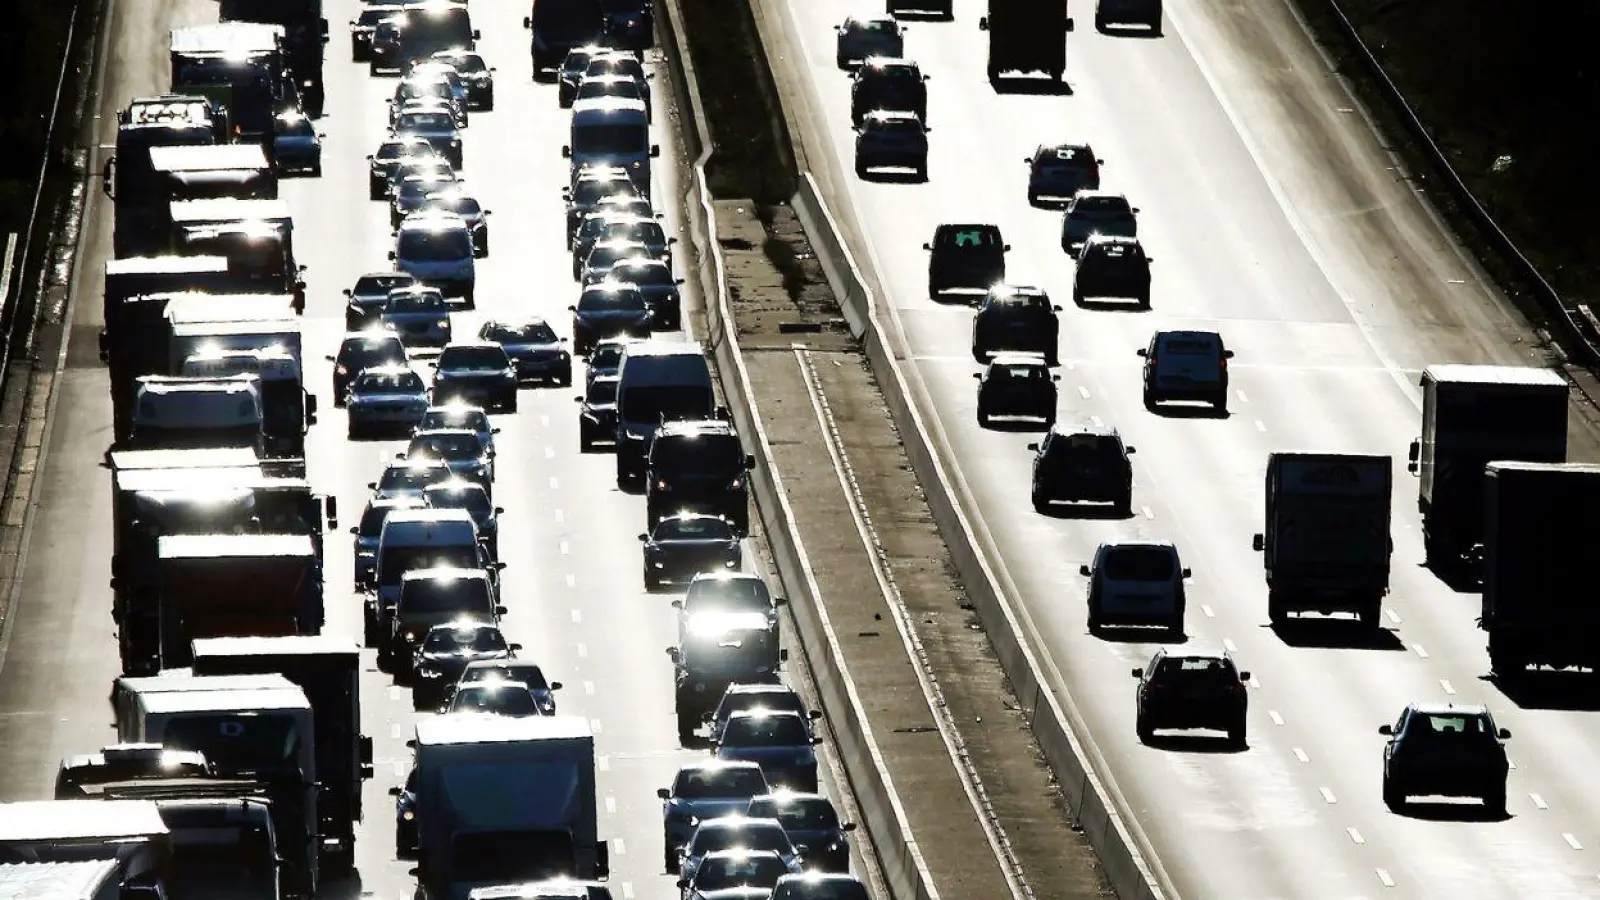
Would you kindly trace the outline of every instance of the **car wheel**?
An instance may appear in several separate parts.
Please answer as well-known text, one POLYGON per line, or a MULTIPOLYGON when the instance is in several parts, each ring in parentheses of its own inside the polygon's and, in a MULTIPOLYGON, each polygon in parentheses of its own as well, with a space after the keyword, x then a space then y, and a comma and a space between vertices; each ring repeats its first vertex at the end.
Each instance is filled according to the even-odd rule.
POLYGON ((1114 513, 1120 517, 1129 517, 1132 513, 1132 499, 1129 495, 1128 497, 1120 498, 1113 503, 1114 513))
POLYGON ((1269 586, 1268 599, 1268 608, 1269 622, 1274 626, 1280 626, 1286 624, 1288 617, 1288 608, 1279 591, 1269 586))
POLYGON ((360 430, 354 423, 348 424, 347 433, 347 439, 352 440, 360 439, 360 430))
POLYGON ((1136 716, 1136 734, 1141 744, 1149 744, 1153 742, 1154 738, 1154 729, 1150 724, 1144 714, 1141 713, 1136 716))
POLYGON ((1483 800, 1485 808, 1491 813, 1498 816, 1504 816, 1507 811, 1507 787, 1502 783, 1485 794, 1483 800))
POLYGON ((864 179, 868 177, 868 167, 862 162, 858 160, 855 166, 856 175, 860 178, 864 179))
POLYGON ((508 413, 513 414, 518 412, 519 399, 515 389, 502 399, 501 407, 508 413))
POLYGON ((1228 740, 1231 745, 1237 748, 1244 748, 1247 744, 1247 733, 1245 720, 1242 719, 1228 729, 1228 740))
POLYGON ((1215 410, 1220 413, 1226 413, 1228 406, 1228 397, 1226 391, 1221 391, 1213 400, 1212 405, 1215 410))
MULTIPOLYGON (((700 718, 695 713, 679 710, 677 714, 677 730, 680 743, 686 744, 693 740, 700 724, 700 718)), ((674 850, 672 860, 669 864, 669 870, 675 871, 677 858, 674 850)))
POLYGON ((1382 798, 1386 807, 1393 811, 1398 812, 1404 809, 1406 805, 1405 795, 1399 787, 1393 784, 1389 778, 1385 776, 1382 783, 1382 798))
POLYGON ((1143 404, 1146 409, 1153 412, 1157 410, 1159 400, 1156 395, 1146 389, 1142 394, 1143 404))
POLYGON ((1049 511, 1049 498, 1043 493, 1035 489, 1031 495, 1031 499, 1034 510, 1040 514, 1047 514, 1049 511))
POLYGON ((665 843, 663 853, 663 866, 665 871, 669 874, 679 874, 679 858, 675 848, 669 843, 665 843))
POLYGON ((915 174, 917 179, 924 182, 928 181, 928 169, 925 163, 915 167, 915 174))
POLYGON ((646 568, 643 572, 643 581, 647 591, 653 592, 659 589, 662 583, 659 575, 651 569, 646 568))
POLYGON ((373 647, 377 645, 379 636, 377 623, 370 614, 364 614, 364 622, 363 633, 364 645, 368 647, 373 647))
POLYGON ((581 429, 579 439, 580 453, 589 453, 593 452, 594 446, 594 439, 586 429, 581 429))
POLYGON ((1029 205, 1036 208, 1040 208, 1040 199, 1038 194, 1030 190, 1027 195, 1029 205))

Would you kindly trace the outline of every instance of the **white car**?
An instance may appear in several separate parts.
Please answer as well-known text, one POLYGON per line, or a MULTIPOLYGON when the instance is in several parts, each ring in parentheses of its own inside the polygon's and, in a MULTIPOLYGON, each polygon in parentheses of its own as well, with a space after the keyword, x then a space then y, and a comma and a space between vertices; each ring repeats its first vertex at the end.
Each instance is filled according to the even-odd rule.
POLYGON ((1183 634, 1186 603, 1185 579, 1191 577, 1191 570, 1182 566, 1177 549, 1172 542, 1161 540, 1126 540, 1099 544, 1092 563, 1080 566, 1080 574, 1088 579, 1088 626, 1092 633, 1105 626, 1162 626, 1176 634, 1183 634))
POLYGON ((391 291, 382 312, 381 319, 384 328, 395 333, 405 346, 430 346, 443 347, 450 342, 452 330, 447 303, 439 290, 429 287, 400 288, 391 291))
POLYGON ((1061 247, 1075 258, 1090 235, 1097 234, 1134 238, 1138 237, 1136 216, 1140 209, 1132 208, 1125 195, 1097 190, 1081 190, 1076 193, 1063 214, 1061 247))

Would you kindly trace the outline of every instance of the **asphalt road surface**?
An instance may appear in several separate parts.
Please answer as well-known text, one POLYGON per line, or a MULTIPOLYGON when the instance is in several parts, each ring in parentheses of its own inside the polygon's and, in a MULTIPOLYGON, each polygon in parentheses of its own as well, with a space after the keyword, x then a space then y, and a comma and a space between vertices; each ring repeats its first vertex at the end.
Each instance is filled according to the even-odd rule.
MULTIPOLYGON (((506 508, 501 527, 506 635, 566 686, 557 696, 561 711, 590 717, 601 757, 602 836, 610 839, 613 890, 618 898, 676 897, 672 877, 662 873, 660 802, 655 795, 680 765, 705 755, 677 746, 668 647, 676 636, 670 593, 647 595, 639 578, 643 499, 617 491, 611 455, 578 453, 576 389, 524 389, 518 414, 499 416, 496 503, 506 508)), ((111 533, 109 475, 100 465, 112 421, 105 369, 95 358, 103 262, 110 254, 111 204, 94 189, 78 261, 71 346, 49 442, 20 599, 0 664, 0 798, 48 798, 61 755, 91 751, 114 740, 107 692, 118 671, 108 588, 111 533)), ((328 361, 343 333, 343 289, 364 271, 385 269, 392 244, 385 205, 367 200, 365 158, 386 134, 385 104, 396 80, 368 78, 366 65, 351 63, 345 25, 359 5, 351 0, 328 3, 327 115, 317 127, 326 134, 323 178, 284 180, 283 193, 295 217, 295 245, 311 290, 303 325, 308 383, 319 398, 323 416, 307 437, 308 472, 316 488, 338 497, 342 521, 327 543, 327 631, 360 639, 361 604, 350 588, 352 560, 348 528, 358 521, 371 482, 403 443, 346 440, 344 412, 334 409, 328 361)), ((473 114, 465 136, 465 179, 491 215, 491 256, 478 262, 477 313, 456 314, 455 333, 472 335, 486 316, 545 315, 561 334, 571 334, 566 308, 577 298, 561 228, 567 164, 560 154, 569 118, 556 104, 555 87, 531 82, 524 4, 473 4, 481 51, 497 71, 497 109, 473 114)), ((363 731, 375 739, 376 775, 363 794, 367 819, 356 835, 359 878, 325 885, 324 896, 408 897, 415 883, 394 853, 392 801, 385 792, 402 781, 414 722, 409 693, 391 686, 368 651, 362 678, 363 731)), ((94 138, 103 147, 114 141, 115 111, 132 97, 166 90, 168 28, 215 21, 215 5, 201 0, 114 0, 94 138)), ((657 80, 656 201, 675 233, 680 162, 666 82, 657 80)), ((91 160, 96 172, 107 150, 91 160)))
MULTIPOLYGON (((853 217, 937 414, 933 417, 1053 670, 1050 674, 1080 708, 1140 829, 1181 897, 1267 898, 1595 896, 1600 838, 1600 722, 1585 704, 1586 675, 1553 697, 1508 697, 1490 682, 1475 595, 1454 592, 1423 567, 1414 480, 1404 473, 1407 444, 1419 432, 1418 372, 1431 362, 1537 363, 1532 332, 1478 284, 1476 272, 1423 210, 1287 10, 1275 0, 1171 0, 1164 37, 1096 34, 1090 4, 1075 5, 1079 31, 1069 39, 1069 93, 1034 89, 1000 93, 985 79, 981 3, 959 3, 955 22, 909 22, 906 53, 929 73, 930 182, 873 184, 854 178, 848 76, 834 67, 834 24, 874 9, 843 0, 764 5, 798 58, 800 134, 840 216, 853 217), (1062 307, 1060 417, 1115 425, 1136 449, 1134 515, 1126 521, 1042 517, 1029 507, 1030 434, 979 429, 969 344, 971 309, 927 300, 925 242, 938 222, 996 222, 1011 245, 1008 281, 1043 286, 1062 307), (1344 630, 1303 629, 1280 636, 1267 625, 1262 564, 1250 536, 1261 529, 1263 464, 1274 449, 1393 454, 1395 459, 1394 573, 1382 640, 1357 642, 1344 630), (1157 645, 1137 636, 1114 642, 1087 634, 1081 565, 1100 541, 1136 536, 1173 539, 1193 572, 1188 605, 1188 640, 1226 646, 1252 673, 1249 750, 1231 754, 1201 739, 1148 748, 1135 740, 1132 667, 1144 664, 1157 645), (1155 272, 1152 312, 1082 310, 1071 305, 1072 264, 1059 247, 1060 215, 1028 206, 1024 160, 1038 144, 1086 139, 1105 162, 1103 187, 1129 195, 1155 272), (1471 806, 1425 804, 1409 816, 1391 814, 1380 801, 1381 726, 1413 698, 1487 703, 1511 732, 1510 817, 1493 821, 1471 806), (1150 413, 1141 406, 1138 350, 1158 328, 1218 329, 1236 352, 1228 417, 1150 413)), ((1571 458, 1599 459, 1594 433, 1574 424, 1571 458)))

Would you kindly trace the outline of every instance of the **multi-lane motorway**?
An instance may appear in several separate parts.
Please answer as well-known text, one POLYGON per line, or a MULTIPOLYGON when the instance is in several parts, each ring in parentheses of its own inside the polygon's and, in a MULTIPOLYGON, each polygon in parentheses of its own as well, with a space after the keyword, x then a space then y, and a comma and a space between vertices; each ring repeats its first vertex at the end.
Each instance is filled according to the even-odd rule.
MULTIPOLYGON (((579 454, 574 388, 524 390, 518 414, 499 417, 496 502, 506 508, 501 527, 506 635, 566 686, 557 697, 561 710, 590 717, 601 757, 601 835, 610 839, 613 890, 619 898, 672 896, 677 889, 660 867, 661 805, 655 793, 682 763, 704 757, 704 750, 681 750, 676 739, 670 662, 664 652, 676 633, 669 595, 645 594, 638 571, 644 500, 617 491, 609 454, 579 454)), ((109 477, 99 464, 110 437, 110 404, 104 367, 94 359, 103 263, 110 253, 111 204, 94 191, 78 258, 67 366, 59 383, 25 569, 0 666, 0 798, 48 798, 60 756, 93 750, 114 740, 107 691, 118 672, 108 586, 111 538, 109 477)), ((328 362, 343 332, 342 290, 364 271, 385 269, 392 244, 385 205, 367 200, 365 158, 386 134, 385 104, 396 80, 368 78, 366 65, 350 63, 345 25, 359 5, 352 0, 328 2, 330 24, 323 178, 285 181, 282 191, 295 218, 295 244, 310 287, 304 326, 309 385, 319 396, 323 418, 308 434, 308 471, 315 488, 338 497, 342 521, 327 543, 327 631, 359 639, 361 606, 349 587, 353 562, 347 529, 359 519, 370 482, 401 442, 348 442, 343 412, 333 407, 328 362)), ((524 5, 489 3, 472 7, 483 54, 497 69, 497 109, 473 115, 465 136, 465 182, 491 211, 492 255, 478 263, 477 313, 457 315, 456 332, 473 334, 485 316, 545 315, 562 335, 571 333, 565 310, 577 297, 561 230, 567 164, 560 154, 569 120, 552 87, 531 82, 524 5)), ((392 800, 384 792, 401 781, 414 720, 410 696, 377 671, 369 651, 362 680, 363 730, 374 738, 377 773, 364 792, 366 820, 357 837, 358 879, 328 885, 329 896, 408 896, 415 883, 394 853, 392 800)), ((132 97, 166 90, 168 28, 216 21, 216 6, 203 0, 112 0, 95 108, 95 172, 116 132, 114 112, 132 97)), ((669 115, 660 115, 654 196, 675 230, 679 157, 669 115)), ((656 89, 658 104, 673 102, 664 88, 656 89)))
MULTIPOLYGON (((1514 702, 1489 682, 1475 595, 1454 593, 1423 567, 1413 479, 1404 474, 1406 446, 1419 430, 1418 370, 1434 362, 1540 363, 1533 334, 1478 284, 1477 274, 1430 220, 1288 11, 1278 0, 1169 0, 1164 38, 1095 34, 1090 4, 1073 5, 1080 30, 1069 39, 1069 92, 997 92, 985 78, 979 3, 958 3, 955 22, 910 22, 906 52, 929 74, 930 182, 874 184, 854 178, 847 75, 834 68, 834 24, 877 8, 852 0, 765 4, 805 83, 791 85, 811 165, 821 171, 837 213, 854 217, 887 306, 906 335, 945 442, 1058 682, 1082 712, 1140 831, 1181 897, 1594 897, 1600 868, 1600 803, 1595 802, 1600 722, 1594 712, 1514 702), (1134 516, 1127 522, 1044 517, 1029 508, 1029 435, 978 428, 967 309, 927 300, 924 242, 938 222, 996 222, 1009 242, 1008 281, 1043 286, 1062 306, 1061 416, 1115 425, 1136 448, 1134 516), (1280 637, 1267 624, 1261 562, 1250 543, 1261 522, 1263 461, 1273 449, 1386 453, 1396 457, 1395 570, 1383 641, 1280 637), (1132 667, 1144 664, 1155 644, 1090 637, 1079 570, 1099 541, 1131 536, 1172 538, 1194 573, 1188 604, 1188 639, 1226 646, 1252 673, 1249 750, 1230 754, 1199 743, 1156 749, 1135 740, 1132 667), (1129 195, 1155 272, 1152 312, 1089 312, 1071 306, 1072 264, 1059 247, 1060 215, 1028 207, 1024 160, 1039 143, 1087 140, 1104 160, 1103 187, 1129 195), (1441 805, 1407 817, 1387 812, 1379 797, 1381 726, 1413 698, 1488 703, 1513 734, 1509 819, 1490 821, 1469 808, 1441 805), (1218 329, 1236 352, 1229 417, 1158 415, 1141 407, 1138 350, 1157 328, 1218 329)), ((1595 434, 1574 424, 1572 458, 1600 459, 1595 434)))

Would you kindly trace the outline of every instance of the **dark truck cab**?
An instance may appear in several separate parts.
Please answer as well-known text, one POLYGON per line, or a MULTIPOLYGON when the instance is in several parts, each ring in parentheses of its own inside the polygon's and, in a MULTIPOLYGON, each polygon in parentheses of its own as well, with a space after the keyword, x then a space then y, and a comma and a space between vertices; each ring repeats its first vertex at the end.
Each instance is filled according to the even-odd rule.
POLYGON ((1060 81, 1066 69, 1066 35, 1074 29, 1074 22, 1068 15, 1067 0, 988 0, 988 15, 980 19, 979 28, 989 35, 987 74, 993 82, 1008 72, 1045 72, 1054 81, 1060 81))
POLYGON ((1539 368, 1468 365, 1436 365, 1427 367, 1419 379, 1423 391, 1422 436, 1410 445, 1408 471, 1420 476, 1418 500, 1427 564, 1447 572, 1473 571, 1482 557, 1485 467, 1492 461, 1564 462, 1567 454, 1568 385, 1558 373, 1539 368))
POLYGON ((278 25, 284 28, 284 53, 306 113, 313 117, 321 117, 325 103, 324 75, 325 44, 329 38, 328 20, 323 17, 323 0, 219 0, 218 15, 222 22, 246 22, 278 25))
POLYGON ((321 782, 319 813, 324 870, 347 871, 354 865, 355 823, 363 820, 362 781, 373 776, 373 739, 360 733, 359 652, 354 642, 327 634, 277 637, 226 637, 193 640, 192 661, 194 675, 235 675, 279 673, 302 689, 313 709, 318 774, 321 782))
POLYGON ((736 533, 746 535, 749 527, 748 474, 755 464, 753 455, 745 453, 738 434, 731 423, 719 420, 689 420, 664 423, 654 434, 646 462, 647 527, 652 528, 663 518, 685 512, 695 512, 720 516, 728 521, 736 533))
POLYGON ((1392 459, 1387 456, 1272 452, 1268 457, 1265 485, 1265 531, 1254 536, 1253 549, 1264 554, 1270 622, 1282 626, 1290 612, 1354 612, 1365 627, 1378 627, 1383 597, 1387 595, 1393 542, 1389 533, 1392 487, 1392 459))
POLYGON ((158 217, 164 210, 156 172, 151 162, 151 149, 160 146, 211 146, 227 140, 226 111, 213 109, 208 99, 200 95, 169 94, 135 99, 118 114, 118 125, 114 155, 106 160, 102 173, 102 189, 106 195, 120 200, 114 211, 113 250, 116 257, 124 257, 140 252, 140 239, 149 235, 160 241, 160 228, 151 229, 145 220, 152 214, 158 217))
POLYGON ((1600 466, 1571 463, 1492 462, 1486 468, 1484 490, 1485 553, 1480 628, 1487 633, 1491 667, 1497 678, 1514 679, 1531 666, 1542 665, 1554 668, 1587 668, 1600 673, 1600 608, 1594 593, 1592 532, 1585 527, 1600 506, 1600 466))

